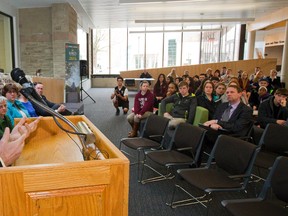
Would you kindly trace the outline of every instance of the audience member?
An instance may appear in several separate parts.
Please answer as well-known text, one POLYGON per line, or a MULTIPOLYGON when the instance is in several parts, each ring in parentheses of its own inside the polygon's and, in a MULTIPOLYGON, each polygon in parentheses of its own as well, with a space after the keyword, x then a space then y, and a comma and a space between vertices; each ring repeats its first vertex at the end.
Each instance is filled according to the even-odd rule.
POLYGON ((195 93, 195 87, 193 78, 189 76, 186 76, 184 80, 184 81, 188 83, 189 89, 189 94, 195 93))
POLYGON ((196 75, 194 76, 193 77, 194 82, 195 86, 196 91, 197 90, 201 84, 201 80, 200 82, 199 77, 200 76, 196 75))
MULTIPOLYGON (((145 70, 140 74, 140 78, 152 78, 152 75, 146 70, 145 70)), ((151 85, 151 81, 150 80, 148 81, 149 85, 151 85)))
POLYGON ((128 90, 123 84, 123 78, 120 76, 118 76, 117 79, 117 85, 114 89, 113 93, 111 95, 111 99, 113 100, 113 104, 116 109, 116 115, 118 115, 120 114, 120 110, 119 107, 122 107, 123 111, 123 114, 127 114, 127 113, 129 109, 128 91, 128 90))
POLYGON ((147 118, 147 117, 153 113, 154 95, 150 92, 149 87, 149 82, 147 81, 142 81, 140 84, 140 91, 136 94, 134 102, 134 111, 130 114, 127 117, 127 119, 132 128, 133 129, 129 132, 128 137, 136 137, 139 128, 140 120, 147 118))
POLYGON ((13 126, 11 122, 9 117, 6 115, 7 111, 7 100, 4 96, 0 96, 0 139, 3 136, 5 128, 7 127, 11 130, 10 131, 13 129, 13 126))
POLYGON ((213 76, 212 72, 214 71, 210 68, 207 68, 206 71, 206 76, 207 78, 211 78, 213 76))
POLYGON ((280 89, 282 85, 281 84, 280 78, 281 77, 277 76, 277 71, 275 69, 271 69, 273 70, 270 70, 270 76, 267 77, 268 81, 269 81, 270 89, 271 89, 273 90, 269 93, 271 93, 275 92, 279 87, 280 89))
POLYGON ((18 88, 16 85, 17 84, 11 84, 11 83, 5 85, 2 90, 2 95, 6 97, 7 99, 7 113, 6 113, 10 120, 12 124, 13 127, 14 125, 14 118, 17 118, 30 117, 29 113, 28 112, 22 103, 18 100, 17 99, 19 93, 18 88))
POLYGON ((241 89, 237 86, 228 86, 226 92, 228 102, 220 104, 217 108, 213 119, 208 121, 204 123, 204 125, 211 128, 211 130, 208 130, 206 137, 206 142, 209 147, 213 146, 218 136, 218 135, 222 133, 219 129, 224 129, 226 134, 233 134, 239 136, 245 136, 248 132, 253 121, 253 110, 241 102, 241 98, 242 94, 241 89))
MULTIPOLYGON (((181 77, 176 77, 174 81, 174 82, 177 86, 182 80, 183 82, 183 78, 181 77)), ((170 83, 171 83, 171 82, 170 81, 170 83)))
POLYGON ((173 82, 168 85, 168 89, 167 92, 166 97, 168 97, 172 95, 177 93, 178 91, 178 85, 175 83, 173 82))
POLYGON ((225 74, 221 76, 221 80, 226 84, 227 84, 231 81, 231 77, 233 77, 232 70, 233 69, 229 68, 227 69, 225 74))
POLYGON ((248 73, 245 71, 243 71, 240 78, 238 78, 239 85, 243 91, 250 92, 251 88, 249 79, 248 78, 248 73))
POLYGON ((254 73, 251 74, 249 78, 250 82, 252 83, 257 73, 257 72, 261 70, 260 67, 256 66, 254 69, 254 73))
POLYGON ((180 92, 173 95, 162 100, 161 105, 161 109, 164 114, 164 118, 165 117, 170 119, 168 127, 171 129, 173 129, 179 124, 183 122, 193 123, 196 110, 197 103, 197 99, 190 94, 189 93, 189 87, 187 82, 183 81, 178 85, 179 91, 180 92), (173 103, 174 105, 172 110, 171 113, 166 112, 166 104, 168 104, 169 103, 173 103))
POLYGON ((219 77, 213 77, 215 76, 211 77, 210 78, 211 83, 212 82, 215 87, 220 81, 219 77))
POLYGON ((273 97, 271 97, 268 99, 264 101, 259 105, 258 116, 258 121, 260 125, 261 128, 265 129, 266 125, 270 123, 275 123, 281 125, 285 125, 288 117, 287 99, 288 95, 288 90, 284 88, 278 88, 275 92, 273 97))
POLYGON ((254 83, 253 86, 256 86, 251 90, 251 94, 249 99, 249 103, 251 107, 256 106, 258 103, 258 99, 259 97, 258 90, 261 86, 262 88, 262 86, 267 88, 268 93, 270 92, 268 87, 269 85, 268 79, 267 78, 264 78, 260 79, 258 83, 254 83))
POLYGON ((258 110, 260 104, 265 100, 272 96, 271 93, 270 95, 266 87, 265 86, 261 86, 260 88, 259 86, 258 92, 259 98, 258 96, 258 101, 256 103, 252 104, 249 105, 254 109, 252 110, 258 110))
POLYGON ((153 92, 154 96, 154 107, 157 108, 158 108, 159 104, 162 100, 162 99, 166 97, 166 93, 167 93, 168 86, 166 82, 166 78, 164 74, 159 74, 157 81, 154 86, 153 92))
POLYGON ((176 69, 174 68, 172 68, 170 72, 167 76, 168 77, 172 77, 173 79, 174 81, 176 77, 179 77, 176 72, 176 69))
POLYGON ((19 122, 13 129, 10 134, 8 126, 5 129, 3 135, 0 142, 0 167, 3 167, 8 166, 12 164, 18 159, 21 154, 22 150, 24 146, 24 140, 34 131, 35 131, 40 120, 40 118, 38 118, 34 121, 30 123, 29 124, 25 123, 27 117, 23 117, 19 122))
POLYGON ((216 102, 217 101, 221 101, 222 97, 225 93, 226 89, 226 85, 223 83, 221 82, 217 84, 215 88, 215 94, 217 98, 216 102))
POLYGON ((213 74, 214 77, 218 77, 220 80, 221 75, 220 77, 220 70, 218 69, 216 69, 213 74))
POLYGON ((32 117, 38 117, 38 116, 35 109, 34 108, 31 102, 23 95, 19 92, 18 99, 23 105, 28 112, 31 118, 32 117))
POLYGON ((168 77, 167 75, 166 80, 167 85, 172 82, 174 82, 174 81, 173 77, 169 76, 168 77))
POLYGON ((209 80, 208 80, 204 83, 203 88, 203 92, 201 95, 197 96, 197 105, 206 108, 209 112, 208 120, 209 119, 210 121, 213 117, 218 104, 222 101, 216 102, 217 98, 215 94, 214 96, 213 90, 214 92, 214 83, 209 80))
POLYGON ((220 77, 226 74, 226 70, 227 70, 226 66, 223 66, 220 73, 220 77))
POLYGON ((196 90, 195 95, 198 96, 202 94, 203 90, 203 86, 206 81, 210 79, 206 78, 202 80, 200 85, 196 90))
MULTIPOLYGON (((72 115, 73 113, 66 109, 65 105, 61 104, 54 103, 48 100, 43 94, 44 87, 43 83, 39 82, 35 82, 37 83, 34 83, 34 87, 36 91, 40 96, 46 104, 49 107, 59 113, 63 115, 72 115)), ((42 116, 50 116, 52 115, 41 108, 33 104, 32 104, 34 108, 36 111, 37 115, 42 116)), ((75 112, 74 114, 76 114, 75 112)))

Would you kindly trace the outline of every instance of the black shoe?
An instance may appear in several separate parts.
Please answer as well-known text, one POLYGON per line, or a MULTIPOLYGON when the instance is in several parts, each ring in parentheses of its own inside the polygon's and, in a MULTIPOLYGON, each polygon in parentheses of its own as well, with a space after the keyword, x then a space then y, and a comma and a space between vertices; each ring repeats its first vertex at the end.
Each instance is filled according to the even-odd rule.
POLYGON ((120 113, 120 110, 118 108, 116 111, 116 112, 117 117, 120 113))

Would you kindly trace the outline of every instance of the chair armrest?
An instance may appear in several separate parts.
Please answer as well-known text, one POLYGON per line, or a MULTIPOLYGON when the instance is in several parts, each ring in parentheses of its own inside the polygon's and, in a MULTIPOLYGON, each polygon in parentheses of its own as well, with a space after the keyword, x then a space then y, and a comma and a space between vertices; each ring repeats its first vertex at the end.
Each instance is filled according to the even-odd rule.
POLYGON ((155 138, 162 137, 163 139, 163 135, 150 135, 149 138, 155 138))

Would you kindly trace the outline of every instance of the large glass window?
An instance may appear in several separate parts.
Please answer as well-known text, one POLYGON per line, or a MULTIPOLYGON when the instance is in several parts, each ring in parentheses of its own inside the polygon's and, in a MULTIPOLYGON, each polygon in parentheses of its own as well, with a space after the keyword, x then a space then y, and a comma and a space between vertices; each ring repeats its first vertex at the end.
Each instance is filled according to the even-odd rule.
POLYGON ((203 30, 206 30, 202 32, 202 37, 201 56, 201 62, 202 64, 207 63, 212 63, 219 62, 219 55, 220 35, 220 26, 216 25, 211 25, 213 26, 203 26, 203 30), (210 29, 211 29, 211 31, 206 31, 210 29), (217 30, 213 30, 214 29, 219 29, 217 30))
POLYGON ((94 74, 117 74, 121 71, 151 68, 170 67, 176 66, 209 63, 213 63, 223 61, 230 61, 237 60, 238 56, 240 32, 240 25, 235 26, 205 25, 201 26, 193 25, 182 25, 180 26, 172 26, 156 27, 152 26, 144 28, 129 28, 99 29, 93 30, 93 66, 94 74))
POLYGON ((147 33, 146 34, 146 68, 157 68, 162 67, 162 60, 163 54, 162 56, 163 46, 163 32, 151 33, 148 32, 151 31, 163 31, 163 28, 152 27, 150 28, 146 28, 147 33))
POLYGON ((110 62, 109 53, 109 29, 94 29, 93 32, 93 70, 94 74, 108 74, 110 73, 109 66, 109 60, 110 62))
MULTIPOLYGON (((193 32, 183 32, 183 40, 182 59, 182 65, 186 65, 199 64, 200 56, 200 38, 201 34, 200 30, 199 32, 191 31, 193 32)), ((200 29, 200 26, 188 26, 183 28, 185 29, 183 30, 193 30, 200 29)))
POLYGON ((112 29, 111 30, 111 49, 110 47, 111 52, 110 57, 111 55, 111 74, 117 74, 121 72, 119 71, 123 71, 127 70, 127 29, 125 28, 114 28, 112 29))
MULTIPOLYGON (((164 37, 164 67, 167 67, 180 65, 181 53, 181 32, 165 32, 164 37)), ((167 31, 176 30, 180 30, 183 28, 180 26, 172 26, 170 27, 165 27, 164 30, 169 30, 167 31)))
POLYGON ((13 69, 14 65, 13 55, 12 38, 12 17, 8 16, 4 14, 0 13, 0 72, 4 72, 7 73, 11 71, 13 69))
POLYGON ((133 31, 143 31, 146 29, 142 28, 129 28, 128 43, 128 70, 143 69, 144 67, 145 44, 145 33, 133 33, 133 31))

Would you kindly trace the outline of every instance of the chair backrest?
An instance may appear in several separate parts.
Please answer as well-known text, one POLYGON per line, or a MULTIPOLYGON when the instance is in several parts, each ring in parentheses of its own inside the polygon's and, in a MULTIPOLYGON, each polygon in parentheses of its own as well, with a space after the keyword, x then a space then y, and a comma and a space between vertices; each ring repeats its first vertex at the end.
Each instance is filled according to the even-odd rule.
POLYGON ((160 142, 162 139, 161 135, 162 136, 163 136, 167 127, 169 120, 170 119, 166 118, 153 114, 147 118, 144 128, 142 132, 141 137, 146 138, 150 138, 150 136, 157 135, 159 135, 155 140, 160 142))
POLYGON ((288 174, 287 176, 288 168, 288 157, 279 156, 275 161, 271 170, 267 178, 260 195, 261 198, 265 198, 267 194, 268 189, 271 187, 273 192, 276 197, 284 202, 288 203, 288 174))
POLYGON ((257 154, 260 150, 260 147, 246 141, 233 137, 225 135, 220 135, 217 140, 209 158, 208 164, 211 164, 212 158, 214 158, 217 166, 225 171, 231 175, 250 175, 252 170, 253 165, 257 154))
POLYGON ((201 124, 203 123, 207 121, 208 121, 208 116, 209 112, 206 108, 199 106, 197 106, 196 109, 195 115, 193 123, 193 125, 198 126, 200 122, 201 124))
MULTIPOLYGON (((175 103, 167 103, 166 106, 166 112, 168 112, 172 111, 174 104, 175 103)), ((159 103, 158 108, 158 114, 159 116, 163 116, 164 113, 162 112, 161 107, 161 103, 159 103)))
POLYGON ((288 127, 276 124, 268 124, 265 129, 263 133, 259 142, 260 143, 264 146, 266 151, 268 151, 276 153, 282 155, 286 152, 288 151, 288 147, 287 143, 288 139, 288 127))
POLYGON ((173 149, 179 149, 183 148, 192 147, 192 148, 193 149, 188 151, 194 156, 195 161, 197 161, 200 155, 200 152, 205 135, 206 131, 205 129, 192 125, 188 123, 182 123, 177 126, 177 127, 171 141, 172 143, 171 145, 173 149))

